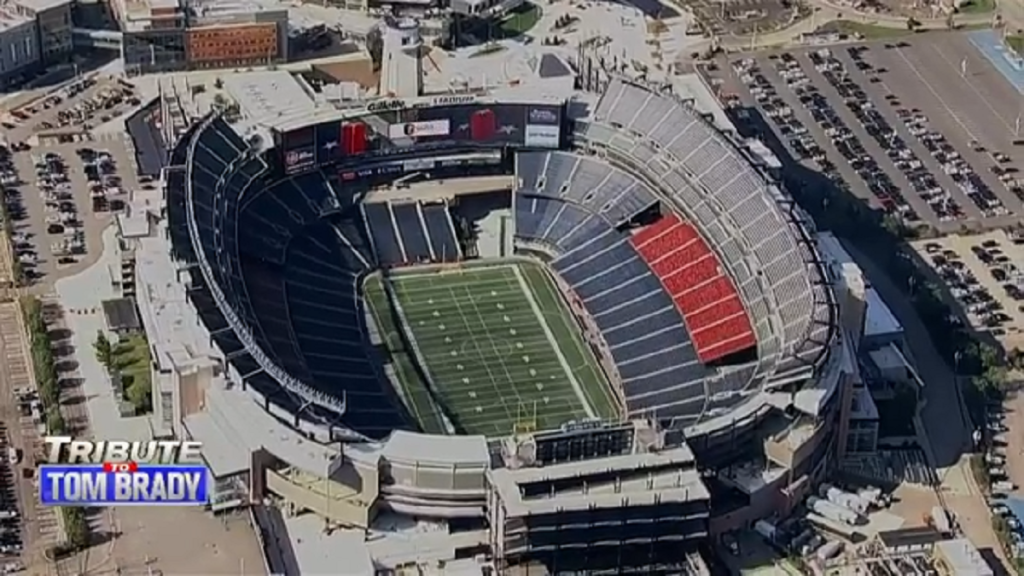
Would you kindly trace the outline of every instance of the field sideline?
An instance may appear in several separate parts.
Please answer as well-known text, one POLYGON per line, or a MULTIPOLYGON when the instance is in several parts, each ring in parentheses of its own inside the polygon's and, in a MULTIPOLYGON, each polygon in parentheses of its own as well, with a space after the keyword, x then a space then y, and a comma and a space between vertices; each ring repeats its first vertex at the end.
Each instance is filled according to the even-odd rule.
MULTIPOLYGON (((437 395, 456 425, 467 433, 493 437, 511 434, 517 425, 542 429, 554 428, 570 420, 592 417, 618 418, 618 407, 602 371, 552 282, 538 265, 523 263, 502 264, 396 275, 390 279, 400 310, 400 314, 434 384, 437 395)), ((392 363, 402 383, 402 394, 414 416, 429 433, 446 433, 446 427, 434 399, 417 375, 409 353, 405 351, 379 275, 366 281, 364 294, 392 356, 392 363)))

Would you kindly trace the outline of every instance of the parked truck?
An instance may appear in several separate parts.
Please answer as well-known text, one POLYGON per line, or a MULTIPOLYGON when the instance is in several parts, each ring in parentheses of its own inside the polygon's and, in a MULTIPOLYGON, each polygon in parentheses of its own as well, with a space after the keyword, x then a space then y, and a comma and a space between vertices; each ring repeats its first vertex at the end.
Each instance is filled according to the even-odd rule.
POLYGON ((819 495, 830 502, 850 509, 862 515, 868 511, 869 506, 869 502, 852 493, 844 491, 836 487, 826 483, 819 486, 819 495))
POLYGON ((807 502, 808 506, 811 510, 819 515, 832 521, 849 525, 856 525, 860 523, 862 516, 853 510, 817 497, 811 496, 807 502))
POLYGON ((952 525, 950 516, 945 509, 940 506, 934 506, 925 521, 935 528, 939 532, 945 535, 948 535, 952 533, 952 525))

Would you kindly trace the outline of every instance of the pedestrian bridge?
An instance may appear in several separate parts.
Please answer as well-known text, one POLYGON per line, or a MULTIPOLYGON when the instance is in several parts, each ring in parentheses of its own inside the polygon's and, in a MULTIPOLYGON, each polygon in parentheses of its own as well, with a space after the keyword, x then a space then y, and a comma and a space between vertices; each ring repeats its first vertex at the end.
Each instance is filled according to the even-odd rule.
POLYGON ((116 50, 120 51, 122 43, 123 34, 119 31, 103 30, 97 30, 78 28, 73 28, 73 43, 77 47, 116 50))

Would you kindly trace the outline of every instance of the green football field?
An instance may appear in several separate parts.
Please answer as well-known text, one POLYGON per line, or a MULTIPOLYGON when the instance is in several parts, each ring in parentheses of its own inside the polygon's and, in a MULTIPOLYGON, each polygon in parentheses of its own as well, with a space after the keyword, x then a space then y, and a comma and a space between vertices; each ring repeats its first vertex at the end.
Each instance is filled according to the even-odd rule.
POLYGON ((493 437, 511 434, 517 424, 538 429, 554 428, 570 420, 592 417, 617 418, 617 405, 594 356, 581 337, 577 326, 550 280, 538 266, 526 264, 503 264, 487 267, 474 267, 393 276, 389 278, 398 302, 398 315, 390 307, 379 275, 366 281, 365 295, 391 353, 393 365, 403 385, 402 393, 414 416, 428 433, 446 432, 440 413, 447 413, 457 428, 467 433, 493 437), (399 321, 404 323, 434 385, 437 403, 419 377, 396 329, 399 321))

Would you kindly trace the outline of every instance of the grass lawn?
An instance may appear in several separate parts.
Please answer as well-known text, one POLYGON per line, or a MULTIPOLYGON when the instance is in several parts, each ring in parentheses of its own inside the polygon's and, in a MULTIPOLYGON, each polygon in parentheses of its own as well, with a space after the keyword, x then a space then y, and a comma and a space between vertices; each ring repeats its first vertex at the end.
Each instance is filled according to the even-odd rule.
MULTIPOLYGON (((570 316, 542 271, 530 265, 508 265, 477 267, 422 274, 397 275, 391 279, 411 341, 418 350, 439 399, 457 427, 465 433, 504 436, 512 433, 515 425, 527 422, 539 429, 552 429, 570 420, 592 417, 616 418, 617 408, 603 375, 588 347, 583 343, 570 316)), ((403 384, 403 397, 425 430, 442 433, 443 429, 435 401, 416 375, 407 351, 401 351, 401 342, 379 278, 373 278, 365 285, 365 294, 392 354, 393 365, 403 384)))
POLYGON ((151 359, 149 345, 144 336, 138 335, 132 335, 121 340, 113 347, 113 367, 120 372, 124 389, 127 397, 135 406, 138 413, 145 412, 149 407, 149 392, 151 388, 151 359))
POLYGON ((503 37, 516 37, 529 31, 536 25, 540 18, 542 13, 540 8, 534 4, 527 2, 508 14, 502 21, 499 26, 503 37))
POLYGON ((1021 57, 1024 57, 1024 35, 1008 35, 1005 40, 1008 47, 1021 57))

